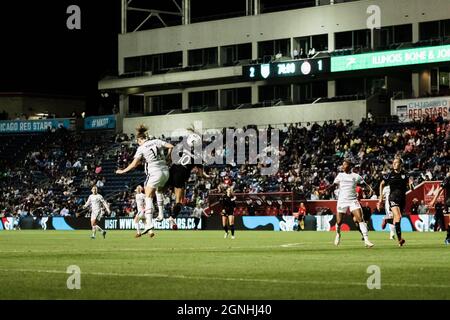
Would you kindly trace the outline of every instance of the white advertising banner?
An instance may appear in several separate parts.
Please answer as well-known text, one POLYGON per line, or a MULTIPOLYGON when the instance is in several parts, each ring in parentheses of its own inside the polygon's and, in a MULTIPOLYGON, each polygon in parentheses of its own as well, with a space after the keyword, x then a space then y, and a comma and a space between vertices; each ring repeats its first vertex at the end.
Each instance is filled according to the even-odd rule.
POLYGON ((399 118, 399 122, 409 122, 415 120, 419 120, 427 117, 428 116, 432 117, 436 117, 440 115, 446 120, 450 120, 449 112, 450 102, 450 97, 434 97, 432 98, 422 98, 403 100, 393 100, 391 103, 391 115, 395 116, 396 114, 399 118))

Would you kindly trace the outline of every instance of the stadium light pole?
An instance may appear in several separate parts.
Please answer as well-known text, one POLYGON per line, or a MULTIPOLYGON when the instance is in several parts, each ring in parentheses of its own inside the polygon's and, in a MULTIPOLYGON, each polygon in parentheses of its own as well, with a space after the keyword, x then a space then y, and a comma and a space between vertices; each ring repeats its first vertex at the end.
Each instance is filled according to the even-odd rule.
POLYGON ((182 17, 182 23, 183 25, 187 25, 191 23, 191 5, 190 0, 182 0, 182 7, 181 11, 183 16, 182 17))
POLYGON ((128 4, 131 3, 132 0, 122 0, 121 3, 121 32, 122 34, 126 34, 127 32, 127 18, 128 4))

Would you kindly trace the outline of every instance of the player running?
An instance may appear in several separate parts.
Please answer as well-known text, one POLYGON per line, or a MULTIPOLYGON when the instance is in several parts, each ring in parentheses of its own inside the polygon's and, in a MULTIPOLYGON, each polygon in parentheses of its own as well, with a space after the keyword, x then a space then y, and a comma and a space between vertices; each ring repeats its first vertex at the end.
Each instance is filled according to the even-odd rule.
POLYGON ((96 234, 97 229, 102 233, 104 239, 106 236, 106 231, 101 228, 101 227, 96 224, 101 219, 102 215, 102 208, 103 206, 109 215, 110 211, 109 206, 104 199, 102 195, 98 194, 98 190, 96 186, 91 188, 92 193, 83 207, 85 209, 90 206, 91 208, 91 221, 92 233, 91 238, 95 240, 96 234))
POLYGON ((383 193, 383 189, 385 185, 390 186, 389 201, 389 206, 391 211, 393 215, 393 220, 397 237, 398 243, 401 248, 405 243, 405 239, 402 238, 401 227, 401 223, 402 213, 405 207, 406 195, 407 190, 412 188, 410 187, 408 174, 402 168, 402 160, 398 158, 395 158, 392 164, 392 171, 388 175, 380 184, 380 194, 379 205, 382 205, 384 198, 383 193))
MULTIPOLYGON (((145 223, 146 227, 146 229, 151 229, 151 227, 152 221, 147 221, 145 217, 145 194, 143 193, 144 189, 142 186, 138 185, 135 191, 136 191, 135 199, 136 203, 136 214, 134 218, 134 220, 136 227, 137 232, 135 236, 137 238, 141 237, 140 224, 139 224, 142 219, 145 223)), ((152 229, 150 232, 150 236, 153 237, 154 233, 152 229)))
MULTIPOLYGON (((145 159, 145 172, 147 176, 144 184, 145 192, 145 216, 147 223, 145 230, 142 234, 146 234, 153 229, 152 218, 154 209, 153 198, 156 194, 158 210, 159 210, 157 221, 162 221, 164 217, 163 213, 164 205, 163 188, 167 182, 169 177, 169 171, 164 154, 164 149, 168 149, 168 157, 172 153, 173 145, 158 139, 149 139, 147 135, 147 129, 143 124, 136 129, 137 133, 136 138, 139 146, 134 157, 134 159, 127 168, 117 170, 115 174, 124 174, 138 167, 141 161, 145 159)), ((150 233, 150 237, 154 237, 154 233, 150 233)))
MULTIPOLYGON (((450 171, 446 176, 444 180, 442 182, 438 190, 438 191, 430 204, 430 206, 434 206, 441 193, 445 191, 445 206, 444 213, 450 213, 450 171)), ((447 233, 446 238, 444 242, 446 245, 450 245, 450 221, 447 227, 447 233)))
POLYGON ((390 233, 390 240, 395 240, 395 228, 393 220, 393 214, 390 208, 389 201, 390 188, 389 186, 385 186, 382 191, 383 198, 385 199, 385 203, 384 204, 386 215, 383 219, 382 224, 383 231, 386 227, 386 225, 389 225, 390 233))
POLYGON ((337 247, 340 243, 341 237, 341 226, 343 217, 349 209, 352 214, 359 229, 360 229, 364 239, 364 243, 366 247, 370 248, 375 245, 368 240, 368 230, 366 222, 363 219, 363 215, 361 206, 357 198, 356 187, 359 184, 366 184, 370 189, 373 192, 372 188, 366 183, 360 175, 353 172, 351 172, 351 162, 348 160, 344 160, 342 166, 342 171, 336 177, 332 185, 338 185, 339 189, 337 205, 336 226, 336 237, 334 243, 337 247))

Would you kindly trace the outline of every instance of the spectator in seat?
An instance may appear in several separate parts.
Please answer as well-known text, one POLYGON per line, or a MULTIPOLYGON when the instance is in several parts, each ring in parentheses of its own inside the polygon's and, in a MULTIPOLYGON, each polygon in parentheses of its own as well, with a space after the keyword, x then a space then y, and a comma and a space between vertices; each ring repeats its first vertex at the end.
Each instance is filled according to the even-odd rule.
POLYGON ((412 212, 409 212, 413 215, 417 215, 418 214, 419 206, 419 200, 416 198, 414 198, 413 201, 410 211, 412 212))
POLYGON ((425 204, 424 200, 421 200, 420 204, 418 208, 418 214, 420 215, 424 215, 429 214, 429 209, 427 205, 425 204))

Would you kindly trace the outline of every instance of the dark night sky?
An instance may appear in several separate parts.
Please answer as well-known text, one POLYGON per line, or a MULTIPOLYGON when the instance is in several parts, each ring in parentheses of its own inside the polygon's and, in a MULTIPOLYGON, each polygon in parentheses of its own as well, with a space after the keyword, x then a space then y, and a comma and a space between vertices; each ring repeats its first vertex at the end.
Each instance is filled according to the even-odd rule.
MULTIPOLYGON (((9 92, 14 91, 63 94, 83 96, 88 98, 88 106, 95 107, 98 98, 97 83, 105 74, 117 75, 117 35, 120 31, 120 0, 15 0, 2 2, 0 13, 0 92, 9 92), (79 5, 81 9, 81 30, 67 30, 66 21, 69 16, 66 12, 67 7, 73 4, 79 5)), ((214 1, 192 0, 191 15, 193 22, 200 17, 235 12, 245 12, 245 0, 223 1, 214 1)), ((175 7, 171 0, 133 0, 132 5, 146 3, 148 7, 155 9, 175 11, 175 7)), ((308 0, 261 0, 263 6, 270 6, 296 3, 308 0)), ((145 13, 133 13, 129 18, 130 28, 137 25, 146 17, 145 13)), ((158 19, 150 19, 147 26, 157 26, 161 24, 158 19)), ((166 16, 168 24, 176 24, 179 19, 166 16)))
POLYGON ((120 30, 120 1, 116 0, 40 0, 36 1, 11 1, 2 3, 0 14, 0 91, 7 92, 14 91, 65 94, 88 97, 88 104, 95 105, 97 82, 105 73, 116 73, 117 57, 117 34, 120 30), (68 6, 73 4, 79 5, 81 9, 81 30, 67 30, 66 21, 69 16, 66 12, 68 6))

